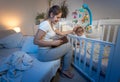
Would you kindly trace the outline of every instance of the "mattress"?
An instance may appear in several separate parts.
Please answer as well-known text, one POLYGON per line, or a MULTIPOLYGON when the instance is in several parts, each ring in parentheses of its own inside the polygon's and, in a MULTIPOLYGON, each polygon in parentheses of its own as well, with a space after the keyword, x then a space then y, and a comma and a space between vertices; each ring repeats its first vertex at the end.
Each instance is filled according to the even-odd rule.
POLYGON ((49 62, 41 62, 36 59, 35 60, 33 63, 34 66, 28 70, 23 73, 23 77, 22 82, 50 82, 50 80, 51 80, 54 75, 55 77, 56 72, 60 65, 60 60, 57 60, 49 62))
MULTIPOLYGON (((42 62, 38 61, 35 57, 36 57, 36 54, 30 54, 34 59, 32 68, 29 69, 25 71, 23 71, 22 76, 22 82, 50 82, 50 80, 51 80, 53 76, 55 76, 57 70, 60 66, 60 60, 56 60, 48 62, 42 62)), ((3 62, 4 64, 5 59, 10 56, 13 52, 18 51, 21 49, 19 48, 14 48, 12 49, 0 49, 0 66, 3 62)))

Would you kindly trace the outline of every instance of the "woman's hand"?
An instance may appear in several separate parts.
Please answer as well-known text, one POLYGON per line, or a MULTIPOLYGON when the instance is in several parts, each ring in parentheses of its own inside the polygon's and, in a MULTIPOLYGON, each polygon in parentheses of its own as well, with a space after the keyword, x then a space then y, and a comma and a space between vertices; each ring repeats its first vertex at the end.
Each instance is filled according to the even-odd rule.
POLYGON ((69 34, 73 33, 73 30, 63 31, 62 32, 56 29, 56 31, 55 29, 56 34, 63 36, 67 36, 65 35, 69 34))
POLYGON ((78 27, 74 27, 73 30, 74 33, 78 27))
POLYGON ((62 40, 61 40, 55 40, 52 42, 52 46, 55 47, 59 46, 64 43, 63 42, 62 40))

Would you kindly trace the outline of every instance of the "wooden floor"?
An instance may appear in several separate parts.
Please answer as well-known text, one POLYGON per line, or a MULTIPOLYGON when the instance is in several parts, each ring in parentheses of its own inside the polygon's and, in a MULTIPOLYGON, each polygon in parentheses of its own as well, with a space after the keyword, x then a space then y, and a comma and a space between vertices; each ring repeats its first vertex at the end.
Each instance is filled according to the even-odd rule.
POLYGON ((59 71, 57 72, 55 77, 50 81, 53 82, 91 82, 81 74, 73 67, 71 65, 71 70, 73 74, 74 72, 74 77, 71 79, 63 77, 61 77, 59 71))

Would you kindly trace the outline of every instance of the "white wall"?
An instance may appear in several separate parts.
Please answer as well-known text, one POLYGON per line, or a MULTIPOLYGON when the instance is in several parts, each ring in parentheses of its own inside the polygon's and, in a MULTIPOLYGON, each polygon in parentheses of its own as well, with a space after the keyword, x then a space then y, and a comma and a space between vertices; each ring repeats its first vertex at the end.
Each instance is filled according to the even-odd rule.
MULTIPOLYGON (((48 5, 48 0, 0 0, 0 30, 3 29, 11 29, 16 26, 20 27, 23 34, 26 35, 32 35, 33 33, 33 28, 35 25, 35 18, 38 12, 45 12, 47 11, 49 6, 48 5)), ((69 9, 70 12, 68 18, 69 20, 71 17, 71 12, 72 12, 77 8, 81 7, 82 1, 83 0, 67 0, 67 2, 69 9)), ((63 0, 55 0, 53 1, 57 4, 60 4, 63 0)))
POLYGON ((83 3, 83 0, 66 0, 68 1, 67 4, 69 8, 69 13, 67 19, 70 20, 72 19, 72 12, 74 12, 77 8, 77 10, 81 8, 83 3))
MULTIPOLYGON (((8 29, 12 28, 16 26, 19 26, 21 29, 23 34, 28 35, 32 35, 33 33, 33 28, 35 24, 35 18, 37 14, 37 12, 46 12, 48 9, 48 0, 0 0, 0 29, 8 29), (1 28, 2 27, 4 28, 1 28)), ((113 0, 115 1, 111 0, 85 0, 85 1, 89 6, 93 14, 93 19, 110 18, 120 18, 120 14, 119 16, 120 10, 120 4, 119 6, 120 0, 113 0)), ((70 11, 67 20, 68 18, 68 20, 72 18, 72 13, 75 9, 79 9, 82 5, 83 4, 83 0, 67 0, 67 4, 69 8, 69 12, 70 11)), ((64 0, 53 0, 57 2, 55 3, 59 3, 64 0)))
MULTIPOLYGON (((67 1, 66 4, 67 5, 69 9, 69 13, 67 17, 68 20, 71 20, 72 16, 72 12, 76 10, 76 9, 80 9, 83 3, 83 0, 66 0, 67 1)), ((61 4, 64 0, 53 0, 53 4, 51 5, 55 4, 53 5, 61 5, 61 4)))
POLYGON ((48 5, 47 0, 42 0, 44 1, 40 0, 0 0, 0 27, 3 27, 1 28, 0 29, 11 29, 16 26, 20 27, 22 31, 23 34, 26 35, 32 35, 33 33, 33 28, 35 24, 35 18, 38 12, 44 12, 47 8, 48 10, 48 5))
POLYGON ((94 20, 99 19, 106 19, 107 18, 116 19, 120 18, 120 0, 85 0, 85 1, 89 6, 93 14, 93 19, 96 19, 94 20))

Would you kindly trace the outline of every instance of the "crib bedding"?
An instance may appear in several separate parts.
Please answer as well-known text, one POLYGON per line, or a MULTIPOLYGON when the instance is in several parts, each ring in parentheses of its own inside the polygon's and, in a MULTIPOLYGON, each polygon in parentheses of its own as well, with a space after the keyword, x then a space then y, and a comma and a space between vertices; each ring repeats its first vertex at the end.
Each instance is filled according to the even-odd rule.
MULTIPOLYGON (((34 59, 32 68, 31 68, 27 70, 22 73, 22 82, 50 82, 50 81, 52 78, 56 73, 56 72, 60 65, 60 60, 58 60, 47 62, 42 62, 38 61, 35 57, 33 57, 34 55, 35 54, 29 54, 32 55, 32 56, 34 59)), ((10 54, 11 54, 16 51, 19 51, 20 49, 21 48, 16 48, 6 49, 2 48, 4 49, 0 49, 0 65, 2 65, 2 64, 5 60, 6 58, 10 56, 10 54)))

